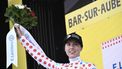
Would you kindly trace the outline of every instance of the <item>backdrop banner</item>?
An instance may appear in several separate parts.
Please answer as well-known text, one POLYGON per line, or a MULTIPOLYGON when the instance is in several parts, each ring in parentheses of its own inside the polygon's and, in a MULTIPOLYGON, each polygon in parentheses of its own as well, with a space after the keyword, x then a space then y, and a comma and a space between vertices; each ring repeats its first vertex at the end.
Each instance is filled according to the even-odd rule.
POLYGON ((80 35, 81 35, 83 42, 83 44, 84 46, 80 55, 81 59, 84 61, 94 63, 97 68, 98 69, 122 69, 122 58, 121 54, 122 50, 122 18, 121 20, 122 14, 122 0, 97 0, 87 5, 69 13, 65 15, 66 30, 67 34, 69 34, 73 32, 75 32, 80 35), (102 49, 101 47, 102 45, 102 49))

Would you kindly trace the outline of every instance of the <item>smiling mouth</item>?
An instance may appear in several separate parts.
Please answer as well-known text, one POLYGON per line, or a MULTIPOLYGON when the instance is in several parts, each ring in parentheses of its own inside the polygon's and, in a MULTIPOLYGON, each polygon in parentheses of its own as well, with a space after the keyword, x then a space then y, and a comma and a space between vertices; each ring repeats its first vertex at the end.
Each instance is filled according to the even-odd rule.
POLYGON ((71 54, 73 54, 77 51, 72 50, 67 51, 71 54))

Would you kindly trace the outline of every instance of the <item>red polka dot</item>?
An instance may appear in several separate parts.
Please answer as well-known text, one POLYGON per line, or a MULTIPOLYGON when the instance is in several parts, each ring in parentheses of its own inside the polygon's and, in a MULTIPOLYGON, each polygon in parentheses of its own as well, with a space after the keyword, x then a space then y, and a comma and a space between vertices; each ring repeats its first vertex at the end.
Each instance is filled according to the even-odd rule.
POLYGON ((33 53, 30 53, 31 56, 33 56, 33 53))
POLYGON ((109 45, 108 46, 109 48, 109 45))
POLYGON ((49 62, 48 66, 50 67, 51 65, 49 62))
POLYGON ((39 59, 39 62, 42 62, 42 59, 39 59))
POLYGON ((112 40, 109 41, 112 42, 112 40))
POLYGON ((65 67, 68 67, 70 65, 65 65, 65 67))
POLYGON ((48 62, 44 61, 44 65, 45 64, 48 62))
POLYGON ((43 57, 44 57, 44 55, 40 56, 43 57))
POLYGON ((106 42, 105 43, 106 45, 106 42))
POLYGON ((25 39, 22 39, 22 42, 25 42, 25 39))
POLYGON ((32 49, 32 46, 29 46, 30 49, 32 49))
POLYGON ((89 68, 91 65, 92 64, 88 64, 89 68))
POLYGON ((71 65, 70 67, 72 67, 71 65))
POLYGON ((115 45, 115 43, 112 44, 115 45))
POLYGON ((113 41, 115 40, 114 38, 113 41))
POLYGON ((101 44, 104 45, 104 43, 101 44))
POLYGON ((52 65, 52 68, 54 68, 54 65, 52 65))
POLYGON ((76 69, 78 67, 73 67, 76 69))
POLYGON ((48 58, 45 59, 48 60, 48 58))
POLYGON ((106 45, 105 48, 107 48, 106 45))
POLYGON ((83 67, 85 67, 85 64, 83 64, 83 67))
POLYGON ((64 66, 64 64, 61 65, 64 66))
POLYGON ((30 43, 26 43, 27 47, 29 44, 30 43))
POLYGON ((37 56, 34 56, 35 59, 37 59, 37 56))
POLYGON ((120 39, 119 35, 118 38, 119 39, 120 39))
POLYGON ((83 69, 81 66, 80 69, 83 69))
POLYGON ((35 52, 38 50, 34 49, 32 50, 35 52))
POLYGON ((40 52, 38 52, 37 55, 40 55, 40 52))
POLYGON ((74 63, 77 65, 79 63, 74 63))

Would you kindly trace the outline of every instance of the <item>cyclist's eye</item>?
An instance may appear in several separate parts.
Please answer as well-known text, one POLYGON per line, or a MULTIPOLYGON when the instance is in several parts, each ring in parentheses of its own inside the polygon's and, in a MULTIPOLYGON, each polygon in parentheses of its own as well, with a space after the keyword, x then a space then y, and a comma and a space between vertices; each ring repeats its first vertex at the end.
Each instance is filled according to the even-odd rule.
POLYGON ((67 47, 68 46, 72 45, 70 43, 66 43, 67 47))
POLYGON ((80 45, 77 43, 73 43, 74 46, 80 45))

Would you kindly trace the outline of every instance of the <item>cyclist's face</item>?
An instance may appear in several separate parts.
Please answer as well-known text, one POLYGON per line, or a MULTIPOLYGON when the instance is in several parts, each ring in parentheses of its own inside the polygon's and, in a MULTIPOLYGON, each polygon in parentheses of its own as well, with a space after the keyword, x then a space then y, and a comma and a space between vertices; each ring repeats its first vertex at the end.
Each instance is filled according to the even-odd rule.
POLYGON ((80 52, 82 49, 79 43, 72 40, 68 41, 67 42, 65 45, 65 51, 69 58, 74 58, 80 55, 80 52))

